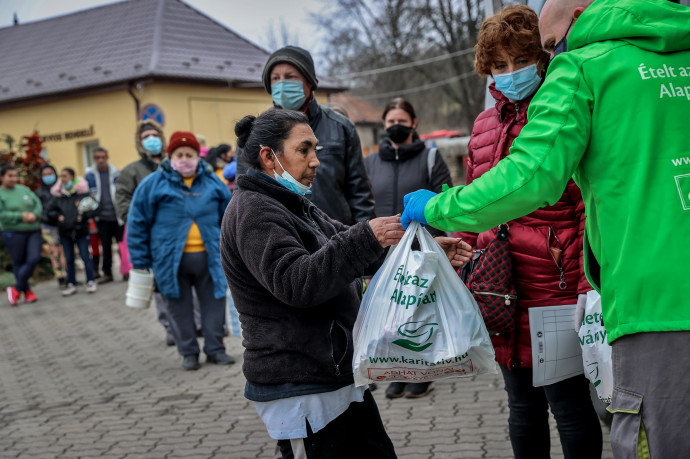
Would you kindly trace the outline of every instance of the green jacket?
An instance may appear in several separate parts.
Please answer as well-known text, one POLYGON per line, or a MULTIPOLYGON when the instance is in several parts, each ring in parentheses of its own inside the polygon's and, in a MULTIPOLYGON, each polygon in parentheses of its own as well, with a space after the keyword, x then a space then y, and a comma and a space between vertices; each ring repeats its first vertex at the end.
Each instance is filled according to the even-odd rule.
POLYGON ((604 321, 610 342, 624 335, 642 332, 690 330, 690 79, 690 8, 664 0, 595 0, 573 25, 568 41, 568 51, 553 59, 544 83, 530 104, 527 123, 504 160, 469 186, 452 188, 430 200, 424 210, 429 225, 444 230, 480 232, 558 201, 571 175, 581 188, 586 207, 585 265, 589 281, 601 293, 604 321))
POLYGON ((42 205, 40 200, 28 187, 18 184, 11 190, 0 188, 0 229, 4 231, 9 231, 26 232, 39 230, 42 216, 42 205), (28 223, 23 222, 23 212, 30 212, 36 215, 36 222, 28 223))

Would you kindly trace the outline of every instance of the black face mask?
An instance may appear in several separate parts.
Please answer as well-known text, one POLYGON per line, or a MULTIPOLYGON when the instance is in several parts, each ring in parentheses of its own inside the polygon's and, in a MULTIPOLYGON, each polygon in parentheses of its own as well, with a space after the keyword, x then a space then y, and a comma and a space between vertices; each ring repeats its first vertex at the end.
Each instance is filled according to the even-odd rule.
POLYGON ((396 124, 386 129, 388 135, 392 142, 399 144, 405 141, 409 137, 413 130, 413 128, 399 124, 396 124))
POLYGON ((574 19, 571 19, 571 21, 563 37, 554 47, 554 57, 559 54, 567 51, 567 36, 569 31, 572 26, 574 19))

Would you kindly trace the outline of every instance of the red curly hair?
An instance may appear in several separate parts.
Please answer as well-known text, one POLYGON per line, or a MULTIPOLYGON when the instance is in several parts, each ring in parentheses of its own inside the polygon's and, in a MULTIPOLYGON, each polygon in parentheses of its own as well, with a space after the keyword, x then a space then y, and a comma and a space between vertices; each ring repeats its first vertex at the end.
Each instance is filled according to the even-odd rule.
POLYGON ((513 56, 524 55, 530 57, 536 57, 540 70, 544 70, 549 60, 549 54, 542 48, 538 25, 538 17, 534 10, 524 5, 512 5, 506 7, 497 13, 483 21, 479 32, 478 41, 475 47, 475 70, 482 76, 491 75, 491 69, 495 62, 497 49, 502 48, 509 54, 513 56))

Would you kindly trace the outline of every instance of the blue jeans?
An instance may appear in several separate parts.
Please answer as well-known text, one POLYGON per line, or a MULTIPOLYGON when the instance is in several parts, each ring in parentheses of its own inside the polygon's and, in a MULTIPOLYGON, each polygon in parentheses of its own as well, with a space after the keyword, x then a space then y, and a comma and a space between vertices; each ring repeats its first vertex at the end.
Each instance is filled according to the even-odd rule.
POLYGON ((590 397, 589 382, 582 374, 557 383, 541 387, 533 387, 532 382, 532 368, 517 368, 509 371, 507 367, 500 365, 508 394, 509 412, 509 433, 514 453, 516 459, 533 459, 550 458, 550 438, 548 420, 548 409, 550 408, 555 417, 565 459, 576 459, 580 458, 595 459, 602 458, 602 436, 601 427, 590 397))
POLYGON ((90 236, 88 235, 74 239, 73 238, 61 235, 60 240, 63 247, 66 261, 68 283, 76 285, 75 260, 75 243, 78 248, 80 256, 84 263, 87 282, 94 280, 94 268, 89 250, 90 240, 90 236))
POLYGON ((8 251, 9 255, 12 260, 13 272, 16 279, 16 283, 15 287, 17 291, 25 293, 29 288, 29 280, 41 259, 42 239, 41 232, 37 230, 28 232, 16 231, 2 231, 1 235, 2 240, 8 251))
POLYGON ((215 299, 214 294, 214 284, 208 268, 207 252, 195 252, 193 253, 183 253, 177 275, 179 287, 179 298, 167 298, 171 330, 180 355, 198 355, 200 351, 196 335, 192 286, 195 289, 198 297, 201 315, 201 327, 204 339, 204 352, 207 356, 225 352, 223 341, 223 327, 225 320, 226 297, 215 299))

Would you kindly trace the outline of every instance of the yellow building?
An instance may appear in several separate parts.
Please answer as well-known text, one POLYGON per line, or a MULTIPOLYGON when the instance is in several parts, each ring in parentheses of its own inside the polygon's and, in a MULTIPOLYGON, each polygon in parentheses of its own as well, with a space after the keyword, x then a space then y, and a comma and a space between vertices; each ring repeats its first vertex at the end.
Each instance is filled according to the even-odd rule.
MULTIPOLYGON (((205 136, 207 146, 235 142, 234 123, 247 114, 258 114, 271 106, 271 99, 262 86, 261 73, 268 56, 267 52, 179 0, 139 0, 122 2, 42 21, 0 28, 0 55, 2 59, 0 77, 0 140, 8 134, 17 141, 36 130, 43 139, 46 156, 57 168, 71 166, 81 175, 92 162, 92 152, 98 145, 110 151, 111 162, 119 169, 138 158, 134 142, 135 125, 139 119, 152 118, 162 123, 166 136, 177 130, 187 130, 205 136)), ((317 98, 324 104, 327 100, 327 92, 340 89, 321 78, 317 98)), ((7 149, 1 142, 0 151, 7 149)))

